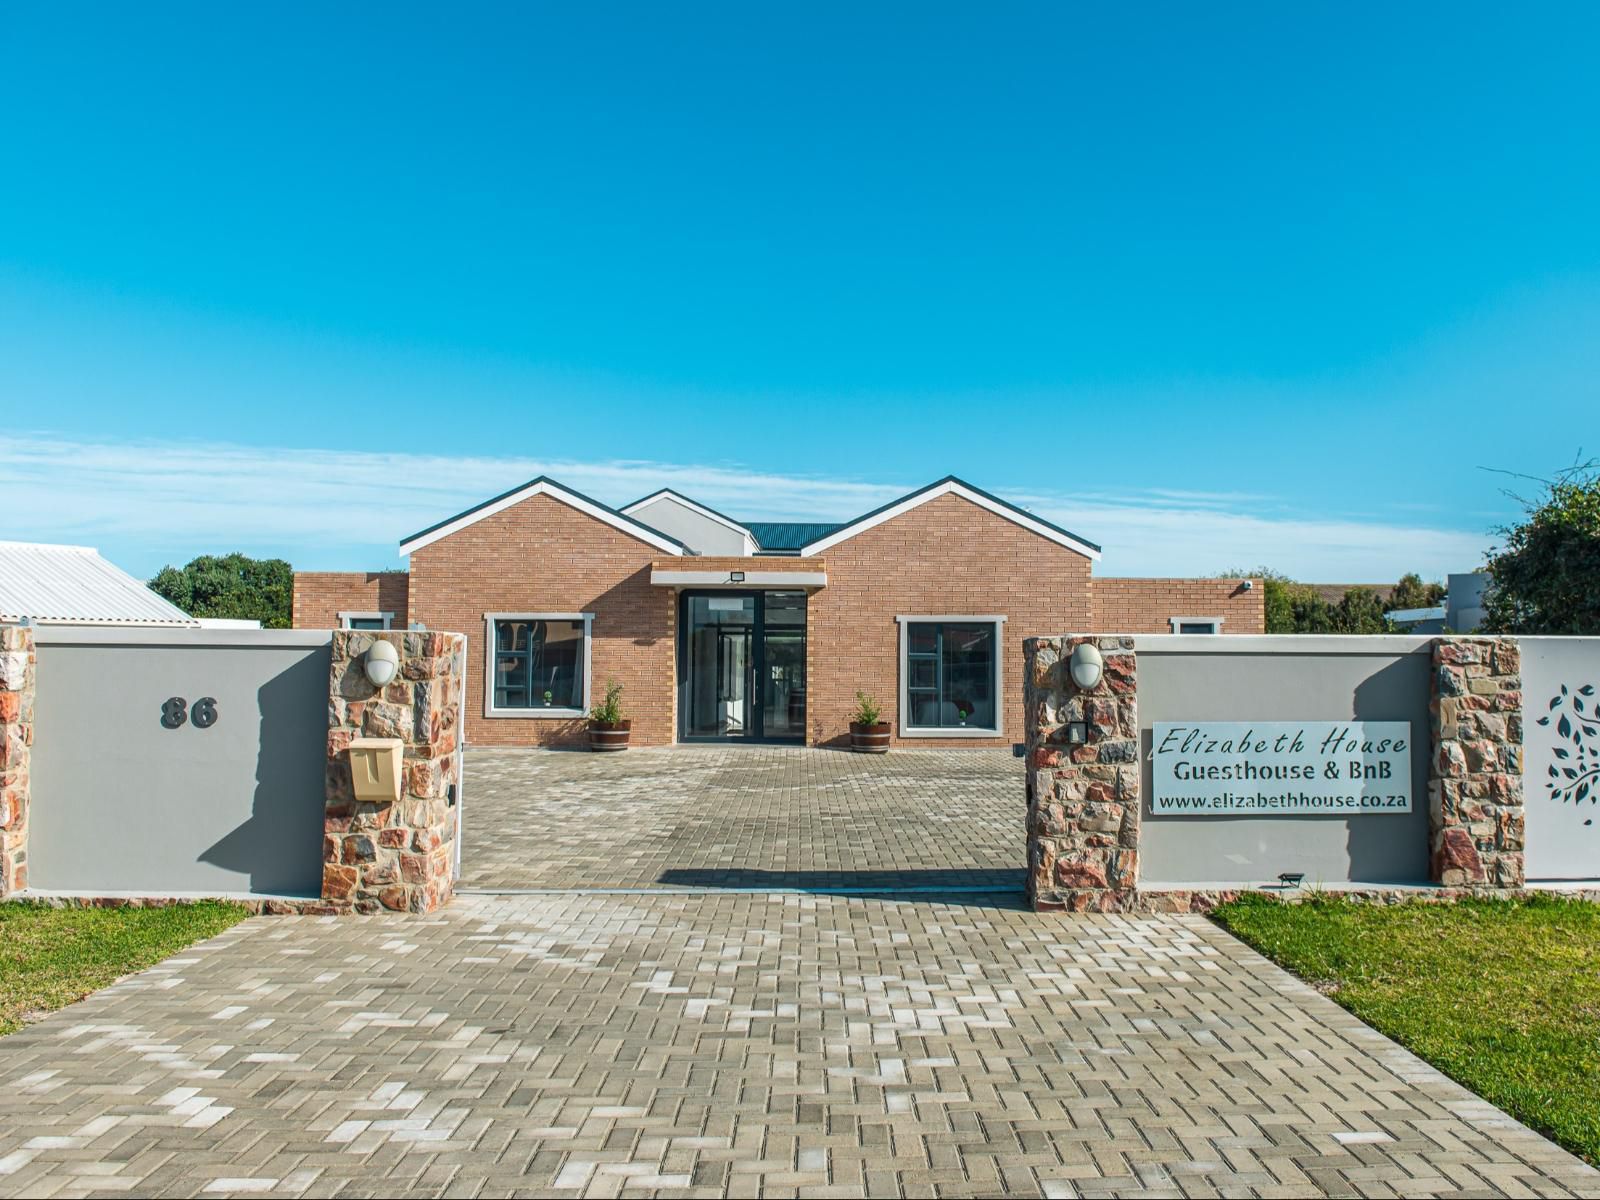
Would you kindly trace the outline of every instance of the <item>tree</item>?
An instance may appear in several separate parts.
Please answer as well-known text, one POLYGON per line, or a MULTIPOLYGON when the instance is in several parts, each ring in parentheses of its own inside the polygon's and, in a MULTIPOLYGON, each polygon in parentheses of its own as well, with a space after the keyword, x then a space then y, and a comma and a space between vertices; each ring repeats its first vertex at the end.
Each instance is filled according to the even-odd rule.
POLYGON ((1524 505, 1527 517, 1518 524, 1498 529, 1505 544, 1488 557, 1489 584, 1484 629, 1491 632, 1533 634, 1600 635, 1600 472, 1594 459, 1562 471, 1552 480, 1538 480, 1543 490, 1534 501, 1517 497, 1524 505))
POLYGON ((1445 602, 1446 587, 1439 583, 1424 583, 1418 573, 1412 572, 1402 576, 1384 607, 1387 611, 1434 607, 1445 602))
MULTIPOLYGON (((1256 571, 1228 573, 1228 578, 1252 575, 1262 580, 1266 632, 1270 634, 1349 634, 1390 633, 1398 631, 1385 614, 1385 607, 1373 589, 1360 587, 1348 589, 1337 604, 1329 604, 1313 586, 1293 581, 1283 573, 1259 567, 1256 571)), ((1411 575, 1420 588, 1438 585, 1423 585, 1417 576, 1411 575)))
POLYGON ((253 559, 237 552, 224 556, 199 556, 180 569, 165 565, 149 583, 150 588, 192 616, 259 620, 265 628, 289 628, 291 621, 293 574, 290 564, 282 559, 253 559))

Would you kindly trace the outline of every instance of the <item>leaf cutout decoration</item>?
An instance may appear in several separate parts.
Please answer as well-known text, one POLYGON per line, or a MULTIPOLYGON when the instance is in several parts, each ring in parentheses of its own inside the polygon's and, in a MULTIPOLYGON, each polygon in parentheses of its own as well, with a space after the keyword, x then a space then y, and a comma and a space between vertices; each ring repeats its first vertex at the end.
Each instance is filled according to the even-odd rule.
POLYGON ((1578 771, 1573 768, 1563 768, 1563 773, 1567 779, 1576 779, 1578 775, 1578 771))
POLYGON ((1556 709, 1560 703, 1561 699, 1558 695, 1550 701, 1549 708, 1552 711, 1556 709))
POLYGON ((1586 696, 1592 696, 1595 691, 1595 686, 1591 684, 1589 685, 1585 685, 1578 689, 1581 695, 1586 696))
POLYGON ((1564 714, 1557 723, 1557 732, 1561 737, 1566 738, 1570 736, 1571 730, 1571 723, 1564 714))
POLYGON ((1581 699, 1574 698, 1573 703, 1573 708, 1576 713, 1581 714, 1585 711, 1584 705, 1581 699))
POLYGON ((1537 719, 1537 724, 1544 726, 1548 726, 1550 723, 1550 718, 1548 715, 1537 719))
POLYGON ((1588 795, 1590 790, 1590 786, 1589 782, 1585 782, 1578 787, 1574 797, 1574 803, 1582 802, 1588 795))
POLYGON ((1569 758, 1569 751, 1562 747, 1554 747, 1553 752, 1556 757, 1563 760, 1569 758))

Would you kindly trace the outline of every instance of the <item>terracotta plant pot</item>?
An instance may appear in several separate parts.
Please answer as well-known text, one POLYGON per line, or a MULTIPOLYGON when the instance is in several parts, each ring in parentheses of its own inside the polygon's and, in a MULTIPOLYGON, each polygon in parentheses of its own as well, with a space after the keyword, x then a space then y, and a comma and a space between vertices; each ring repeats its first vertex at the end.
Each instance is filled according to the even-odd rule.
POLYGON ((880 754, 887 753, 890 747, 890 723, 882 722, 871 724, 852 722, 850 726, 851 748, 854 752, 880 754))
POLYGON ((607 724, 591 721, 588 726, 588 735, 590 750, 598 752, 620 752, 628 748, 632 720, 623 720, 614 724, 607 724))

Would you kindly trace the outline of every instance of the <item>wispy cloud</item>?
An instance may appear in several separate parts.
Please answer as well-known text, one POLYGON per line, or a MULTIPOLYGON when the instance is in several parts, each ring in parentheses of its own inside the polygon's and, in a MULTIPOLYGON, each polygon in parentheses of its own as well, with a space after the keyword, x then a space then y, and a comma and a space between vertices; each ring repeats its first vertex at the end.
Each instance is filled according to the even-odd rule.
MULTIPOLYGON (((236 444, 168 441, 100 442, 38 434, 0 438, 0 537, 92 543, 137 572, 148 573, 163 562, 228 548, 281 555, 306 568, 395 566, 399 538, 542 473, 608 503, 620 504, 667 485, 744 519, 846 519, 892 499, 927 480, 859 481, 752 471, 739 466, 612 460, 593 461, 250 447, 236 444)), ((1296 515, 1275 498, 1248 493, 1147 489, 1076 496, 994 481, 992 490, 1107 547, 1101 573, 1184 575, 1266 564, 1304 578, 1381 581, 1413 569, 1433 576, 1479 564, 1487 539, 1479 534, 1331 515, 1296 515)))

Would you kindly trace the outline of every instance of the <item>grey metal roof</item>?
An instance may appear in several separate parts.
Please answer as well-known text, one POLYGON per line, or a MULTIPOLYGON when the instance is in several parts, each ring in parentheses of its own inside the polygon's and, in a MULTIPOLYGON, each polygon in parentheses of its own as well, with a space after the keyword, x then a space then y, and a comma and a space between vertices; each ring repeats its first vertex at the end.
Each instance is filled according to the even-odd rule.
POLYGON ((99 555, 92 547, 0 541, 0 622, 28 618, 36 622, 199 626, 196 620, 99 555))
POLYGON ((831 533, 841 526, 837 523, 771 522, 743 522, 744 527, 752 534, 763 551, 771 553, 798 552, 802 547, 831 533))

